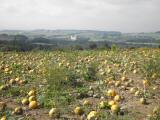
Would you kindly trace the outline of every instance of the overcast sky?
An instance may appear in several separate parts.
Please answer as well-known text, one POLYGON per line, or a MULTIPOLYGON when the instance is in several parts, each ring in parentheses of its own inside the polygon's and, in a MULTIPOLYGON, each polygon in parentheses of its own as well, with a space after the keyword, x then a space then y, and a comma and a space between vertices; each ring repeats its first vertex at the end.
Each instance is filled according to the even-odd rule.
POLYGON ((147 32, 160 30, 160 0, 0 0, 0 29, 85 29, 104 30, 111 31, 132 32, 147 32))

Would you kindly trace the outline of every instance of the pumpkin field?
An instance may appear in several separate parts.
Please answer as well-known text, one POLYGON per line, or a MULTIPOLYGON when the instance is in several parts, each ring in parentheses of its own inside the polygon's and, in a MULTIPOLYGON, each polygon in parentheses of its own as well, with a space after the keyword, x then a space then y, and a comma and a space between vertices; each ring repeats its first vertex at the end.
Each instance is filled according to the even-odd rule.
POLYGON ((139 48, 135 49, 122 49, 100 50, 69 51, 45 51, 23 52, 0 52, 0 120, 160 120, 160 49, 139 48))

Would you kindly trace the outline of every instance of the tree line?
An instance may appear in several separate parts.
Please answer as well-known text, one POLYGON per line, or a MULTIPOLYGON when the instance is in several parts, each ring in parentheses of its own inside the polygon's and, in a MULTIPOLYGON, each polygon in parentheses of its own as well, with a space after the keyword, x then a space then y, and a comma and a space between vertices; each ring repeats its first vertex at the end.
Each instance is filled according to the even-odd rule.
POLYGON ((91 41, 90 42, 88 38, 80 38, 74 41, 63 39, 65 38, 55 38, 49 39, 41 37, 33 38, 34 39, 29 39, 27 36, 23 35, 12 35, 2 34, 4 35, 0 35, 0 51, 24 51, 41 50, 61 50, 70 49, 77 50, 94 49, 110 49, 110 48, 109 44, 105 41, 97 41, 95 42, 91 41))

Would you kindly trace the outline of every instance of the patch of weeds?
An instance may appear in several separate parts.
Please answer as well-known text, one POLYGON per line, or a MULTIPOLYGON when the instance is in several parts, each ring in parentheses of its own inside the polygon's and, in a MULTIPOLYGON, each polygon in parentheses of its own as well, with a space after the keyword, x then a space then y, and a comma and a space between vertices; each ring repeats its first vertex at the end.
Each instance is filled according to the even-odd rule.
POLYGON ((76 81, 78 76, 75 74, 74 74, 75 72, 66 68, 53 67, 49 69, 48 68, 48 73, 46 77, 48 84, 48 86, 46 90, 45 89, 44 97, 42 97, 40 98, 48 102, 46 103, 48 104, 44 103, 45 108, 46 107, 47 107, 55 105, 59 105, 64 106, 70 104, 74 99, 73 97, 69 95, 69 91, 78 86, 77 81, 76 81))
POLYGON ((56 105, 55 101, 54 103, 55 100, 51 98, 47 97, 49 96, 42 95, 44 96, 39 96, 38 98, 39 104, 40 102, 41 107, 49 108, 57 106, 56 105))
POLYGON ((62 92, 58 92, 54 91, 54 93, 47 93, 43 99, 41 98, 42 101, 44 101, 43 104, 43 106, 49 108, 49 107, 62 106, 60 107, 65 106, 71 104, 72 101, 73 103, 74 99, 74 98, 67 93, 62 92))
POLYGON ((88 88, 86 87, 77 87, 76 92, 79 93, 84 93, 88 92, 88 88))
POLYGON ((117 52, 118 50, 118 46, 116 44, 112 44, 111 49, 113 52, 117 52))
POLYGON ((160 56, 158 55, 153 58, 147 61, 145 61, 145 65, 144 63, 142 70, 144 74, 144 75, 147 79, 151 81, 152 80, 158 79, 160 76, 159 77, 160 71, 160 56))
POLYGON ((20 90, 22 90, 18 87, 12 87, 7 90, 3 91, 3 93, 2 94, 8 97, 13 97, 21 95, 20 94, 20 90))
POLYGON ((153 98, 154 95, 155 94, 150 91, 148 91, 144 93, 144 97, 147 98, 153 98))
POLYGON ((90 64, 89 64, 83 72, 83 76, 86 81, 88 81, 97 80, 97 74, 98 68, 97 70, 98 66, 96 63, 92 63, 90 64))
POLYGON ((110 114, 108 111, 104 111, 106 112, 101 112, 100 115, 100 119, 108 119, 108 118, 110 114))

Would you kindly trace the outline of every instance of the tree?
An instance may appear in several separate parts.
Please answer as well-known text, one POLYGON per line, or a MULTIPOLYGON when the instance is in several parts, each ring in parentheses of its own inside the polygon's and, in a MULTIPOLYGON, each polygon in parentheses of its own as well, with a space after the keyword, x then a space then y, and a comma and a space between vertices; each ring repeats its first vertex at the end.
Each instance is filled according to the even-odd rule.
POLYGON ((90 49, 96 49, 97 48, 97 44, 95 43, 91 43, 89 46, 90 49))

